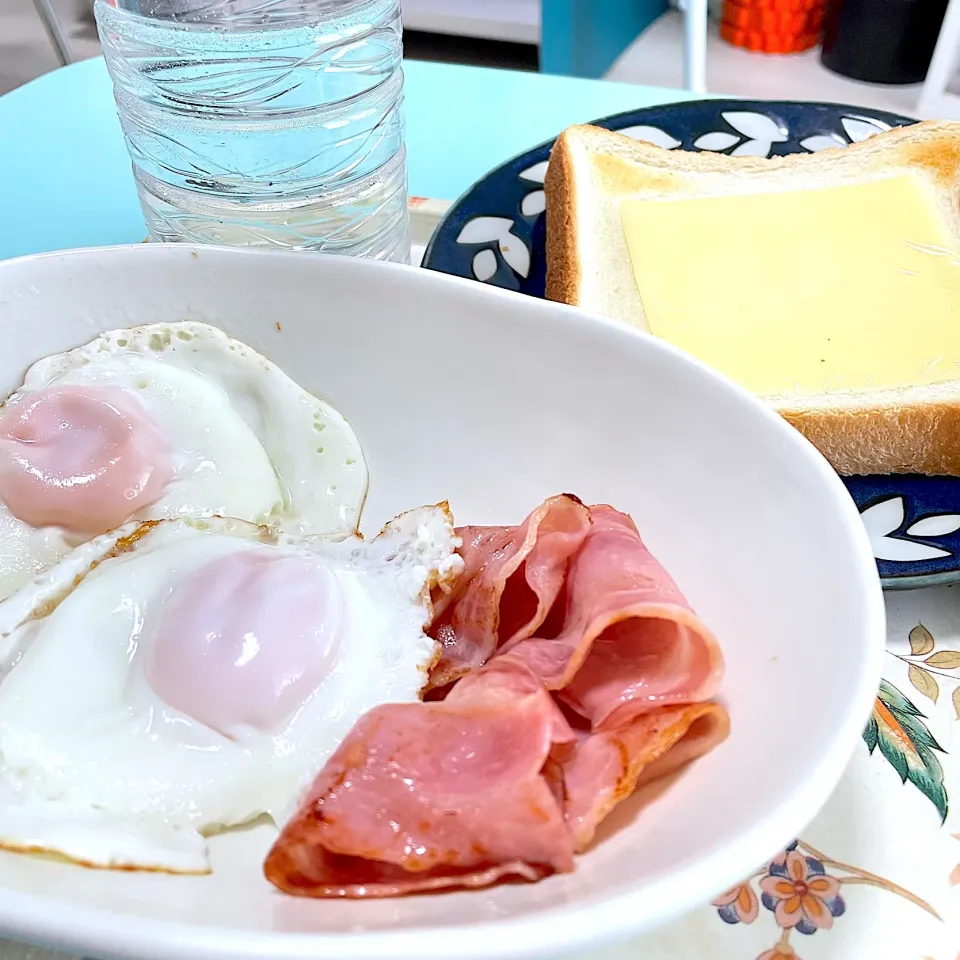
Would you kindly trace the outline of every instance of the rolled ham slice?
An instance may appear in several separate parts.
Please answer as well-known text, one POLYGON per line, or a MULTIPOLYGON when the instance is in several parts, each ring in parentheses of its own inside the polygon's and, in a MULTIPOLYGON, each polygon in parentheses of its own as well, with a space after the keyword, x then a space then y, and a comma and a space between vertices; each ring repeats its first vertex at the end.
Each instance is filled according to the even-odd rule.
POLYGON ((441 645, 441 657, 431 673, 430 687, 442 687, 486 663, 499 649, 504 653, 519 641, 532 635, 542 624, 562 588, 569 559, 582 544, 591 525, 590 514, 579 500, 567 494, 549 498, 519 526, 499 527, 489 526, 456 528, 463 544, 459 551, 466 565, 452 592, 434 597, 434 619, 430 633, 441 645))
POLYGON ((639 785, 653 781, 669 774, 712 749, 726 738, 729 732, 729 718, 724 708, 715 702, 664 707, 640 715, 623 727, 586 736, 563 767, 567 821, 573 837, 575 852, 582 852, 592 842, 598 825, 618 803, 630 796, 639 785))
POLYGON ((265 877, 285 892, 314 897, 375 897, 489 885, 508 878, 532 881, 573 868, 573 855, 589 846, 601 821, 640 784, 662 777, 713 748, 728 735, 729 720, 723 707, 712 700, 723 668, 717 640, 696 616, 673 580, 645 547, 631 518, 607 506, 587 507, 568 494, 546 501, 518 527, 459 527, 465 568, 451 591, 436 595, 431 633, 442 645, 442 656, 431 676, 433 702, 378 706, 361 719, 318 775, 299 811, 284 828, 265 861, 265 877))
POLYGON ((607 505, 590 507, 592 526, 570 563, 563 593, 540 634, 556 629, 554 637, 534 636, 515 646, 515 653, 528 663, 545 684, 596 729, 620 728, 641 714, 666 706, 706 701, 715 696, 723 670, 722 657, 716 639, 695 614, 672 578, 645 546, 631 518, 607 505))
POLYGON ((316 897, 380 897, 458 887, 482 887, 508 876, 529 880, 573 869, 573 839, 565 823, 560 762, 569 759, 576 738, 556 704, 524 662, 508 654, 459 682, 443 702, 383 705, 363 716, 322 770, 299 811, 285 827, 264 862, 266 879, 288 893, 316 897))

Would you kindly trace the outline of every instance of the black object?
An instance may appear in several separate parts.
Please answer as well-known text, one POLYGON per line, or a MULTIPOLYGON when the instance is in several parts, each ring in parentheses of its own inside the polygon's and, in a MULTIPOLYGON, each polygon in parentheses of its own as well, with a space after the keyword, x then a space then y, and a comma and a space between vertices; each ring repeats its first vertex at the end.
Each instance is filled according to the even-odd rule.
POLYGON ((856 80, 889 84, 905 84, 923 82, 932 57, 948 0, 829 0, 824 20, 821 62, 830 70, 856 80))

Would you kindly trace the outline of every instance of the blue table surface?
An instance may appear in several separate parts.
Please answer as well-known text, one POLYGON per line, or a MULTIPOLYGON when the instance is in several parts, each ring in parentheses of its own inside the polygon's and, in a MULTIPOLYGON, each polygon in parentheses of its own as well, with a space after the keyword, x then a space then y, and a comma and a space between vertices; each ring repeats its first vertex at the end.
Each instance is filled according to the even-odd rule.
MULTIPOLYGON (((98 58, 57 70, 0 97, 0 259, 54 249, 136 242, 144 238, 145 230, 103 60, 98 58)), ((558 134, 565 126, 622 111, 689 98, 683 91, 446 64, 409 61, 405 62, 407 127, 410 190, 413 195, 453 200, 477 178, 506 159, 558 134)))

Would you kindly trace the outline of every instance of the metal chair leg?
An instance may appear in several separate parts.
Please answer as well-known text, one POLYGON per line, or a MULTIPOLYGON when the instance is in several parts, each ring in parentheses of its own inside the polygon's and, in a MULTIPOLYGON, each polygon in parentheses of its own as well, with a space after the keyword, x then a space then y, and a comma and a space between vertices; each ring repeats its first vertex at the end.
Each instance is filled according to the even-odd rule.
POLYGON ((62 65, 67 65, 73 62, 73 58, 68 40, 56 12, 53 7, 51 0, 33 0, 36 11, 42 22, 50 40, 62 65))
POLYGON ((687 90, 694 93, 706 93, 706 78, 705 74, 707 23, 707 0, 687 0, 682 6, 684 18, 684 85, 687 90))

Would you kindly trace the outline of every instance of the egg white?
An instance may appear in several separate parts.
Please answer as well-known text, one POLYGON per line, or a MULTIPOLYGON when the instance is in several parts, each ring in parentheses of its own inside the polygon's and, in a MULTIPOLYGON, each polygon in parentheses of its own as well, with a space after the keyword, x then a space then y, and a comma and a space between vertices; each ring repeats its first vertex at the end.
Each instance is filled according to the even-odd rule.
MULTIPOLYGON (((222 515, 256 523, 279 522, 286 530, 299 534, 348 535, 356 530, 367 487, 367 469, 357 437, 341 414, 304 390, 256 351, 206 323, 185 322, 176 324, 155 324, 108 332, 82 347, 38 361, 28 370, 22 386, 4 402, 7 408, 23 403, 33 392, 56 385, 112 385, 133 393, 171 445, 174 475, 160 499, 131 517, 131 521, 222 515)), ((57 527, 35 528, 13 516, 0 500, 0 598, 6 597, 62 557, 80 539, 57 527)))
POLYGON ((401 515, 374 540, 282 536, 262 527, 231 520, 167 521, 151 526, 131 525, 83 545, 35 583, 0 604, 0 664, 6 672, 0 686, 0 847, 51 851, 91 865, 189 872, 208 871, 205 835, 266 813, 280 823, 292 812, 303 792, 358 718, 378 703, 417 701, 438 647, 423 631, 430 616, 430 589, 453 579, 462 568, 450 514, 442 504, 401 515), (286 552, 325 566, 335 574, 346 601, 346 630, 333 668, 305 702, 274 733, 248 729, 232 740, 163 703, 147 682, 144 669, 151 622, 174 587, 219 557, 250 550, 286 552))

